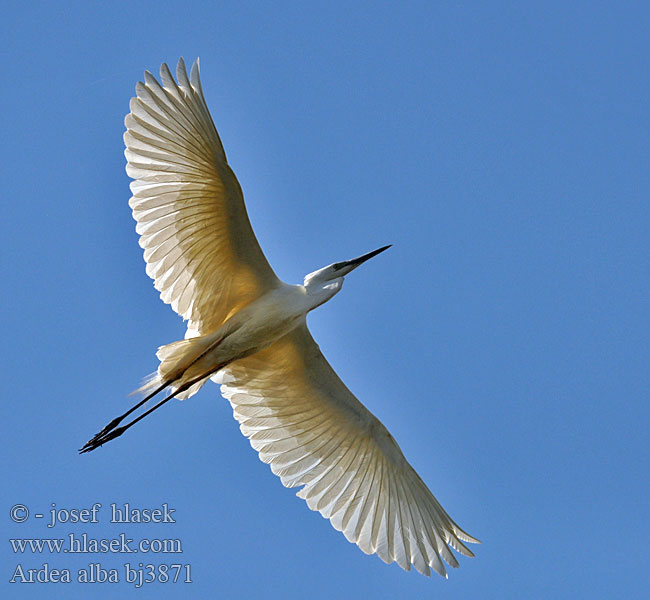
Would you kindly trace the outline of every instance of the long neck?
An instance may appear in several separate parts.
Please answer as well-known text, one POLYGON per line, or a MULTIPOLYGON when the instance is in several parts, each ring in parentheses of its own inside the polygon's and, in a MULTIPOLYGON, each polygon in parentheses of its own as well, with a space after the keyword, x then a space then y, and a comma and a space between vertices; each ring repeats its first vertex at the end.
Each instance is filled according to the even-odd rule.
POLYGON ((339 292, 343 284, 343 277, 341 277, 336 279, 323 282, 311 282, 305 286, 304 285, 310 308, 307 310, 312 310, 326 302, 339 292))

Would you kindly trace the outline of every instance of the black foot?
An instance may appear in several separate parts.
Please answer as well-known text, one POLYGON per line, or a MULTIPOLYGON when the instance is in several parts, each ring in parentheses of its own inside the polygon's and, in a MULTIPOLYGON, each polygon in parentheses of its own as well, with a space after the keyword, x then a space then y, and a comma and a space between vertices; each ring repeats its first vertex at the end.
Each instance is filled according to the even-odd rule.
POLYGON ((105 443, 123 434, 127 427, 120 427, 115 429, 109 425, 87 442, 79 451, 80 454, 89 452, 101 446, 105 443))

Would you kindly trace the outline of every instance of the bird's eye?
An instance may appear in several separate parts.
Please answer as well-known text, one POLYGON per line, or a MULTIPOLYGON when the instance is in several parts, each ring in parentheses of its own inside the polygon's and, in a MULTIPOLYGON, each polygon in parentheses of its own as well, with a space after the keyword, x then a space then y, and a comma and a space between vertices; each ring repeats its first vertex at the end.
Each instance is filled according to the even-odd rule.
POLYGON ((333 270, 336 271, 340 269, 344 266, 345 263, 341 262, 337 263, 334 263, 332 266, 333 270))

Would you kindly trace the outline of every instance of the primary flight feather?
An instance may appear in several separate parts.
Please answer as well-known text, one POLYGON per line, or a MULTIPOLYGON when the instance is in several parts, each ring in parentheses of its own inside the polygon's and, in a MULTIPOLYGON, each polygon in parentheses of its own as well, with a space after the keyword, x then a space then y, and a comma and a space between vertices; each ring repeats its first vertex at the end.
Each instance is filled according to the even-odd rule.
POLYGON ((141 388, 146 398, 115 419, 84 445, 80 452, 88 452, 113 439, 172 398, 189 398, 212 377, 230 403, 244 435, 286 487, 302 487, 297 494, 365 552, 429 576, 431 568, 446 577, 444 562, 455 568, 459 565, 449 546, 465 556, 474 556, 463 542, 479 543, 452 520, 407 461, 391 434, 351 393, 325 359, 306 327, 306 314, 339 292, 345 275, 389 246, 351 260, 335 263, 305 276, 304 285, 287 285, 278 279, 264 256, 251 228, 239 183, 230 168, 204 98, 196 60, 188 77, 183 60, 179 60, 175 81, 165 63, 161 66, 160 83, 148 72, 136 88, 125 123, 127 174, 133 178, 131 204, 147 268, 162 299, 189 323, 185 339, 159 348, 159 369, 141 388), (171 393, 125 426, 119 423, 165 388, 171 393))

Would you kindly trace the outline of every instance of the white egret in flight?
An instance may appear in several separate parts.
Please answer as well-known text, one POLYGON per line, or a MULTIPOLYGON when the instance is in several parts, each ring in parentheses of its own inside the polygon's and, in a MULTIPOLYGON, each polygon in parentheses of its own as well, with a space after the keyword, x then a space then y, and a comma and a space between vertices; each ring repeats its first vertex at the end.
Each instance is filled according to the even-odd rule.
POLYGON ((388 246, 351 260, 334 263, 305 276, 303 285, 288 285, 279 280, 267 262, 251 228, 239 183, 229 166, 201 89, 198 59, 188 76, 182 58, 177 66, 177 83, 164 63, 161 68, 161 84, 147 71, 144 83, 138 83, 125 120, 126 172, 132 177, 130 202, 149 274, 164 301, 189 322, 185 338, 158 349, 159 368, 140 390, 146 393, 144 400, 110 423, 82 447, 81 452, 88 452, 115 438, 172 398, 189 399, 211 378, 221 384, 221 393, 229 400, 244 435, 286 487, 302 487, 297 494, 368 555, 376 552, 383 561, 430 575, 430 567, 446 578, 445 562, 455 568, 459 564, 449 546, 465 556, 474 556, 463 542, 478 543, 452 520, 405 458, 393 437, 344 385, 319 350, 306 325, 306 314, 339 293, 346 275, 388 246), (166 388, 169 394, 130 423, 119 425, 127 416, 166 388))

